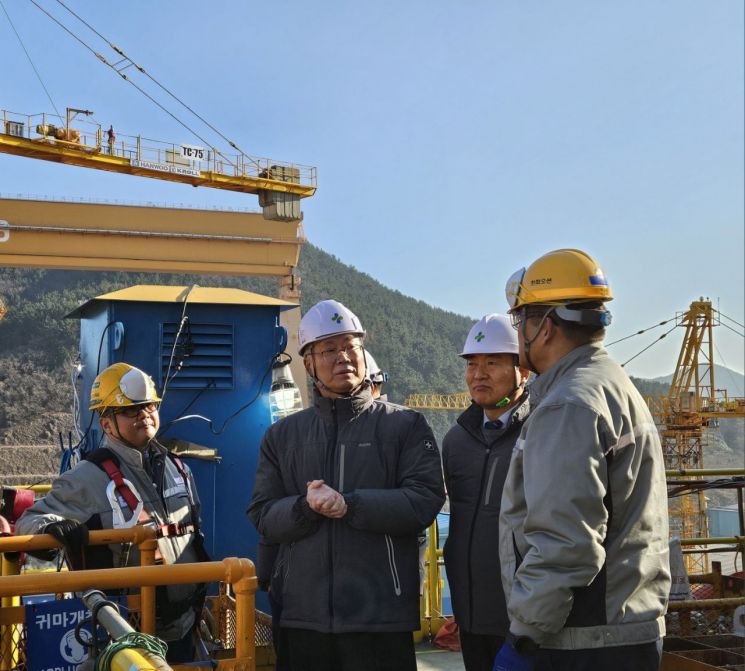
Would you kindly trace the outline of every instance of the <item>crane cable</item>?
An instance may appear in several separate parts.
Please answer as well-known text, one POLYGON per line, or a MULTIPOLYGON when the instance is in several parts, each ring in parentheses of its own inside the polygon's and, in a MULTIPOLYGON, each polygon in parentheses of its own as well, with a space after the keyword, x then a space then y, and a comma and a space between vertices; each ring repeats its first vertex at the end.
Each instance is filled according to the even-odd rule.
POLYGON ((39 81, 57 116, 61 119, 63 118, 60 114, 45 84, 21 38, 3 2, 0 0, 0 4, 9 22, 11 27, 17 38, 36 76, 39 81))
POLYGON ((623 363, 620 367, 624 367, 633 360, 649 349, 658 342, 663 339, 669 334, 677 328, 677 324, 669 330, 660 336, 654 341, 635 355, 623 363))
POLYGON ((732 322, 738 326, 745 329, 745 325, 726 315, 719 310, 715 311, 722 317, 723 317, 732 322))
MULTIPOLYGON (((128 77, 113 64, 108 61, 105 57, 88 44, 60 21, 46 10, 38 4, 36 0, 29 1, 72 37, 93 54, 103 63, 119 74, 122 79, 129 83, 150 101, 173 119, 207 146, 211 146, 210 142, 204 138, 195 130, 189 126, 128 77)), ((215 153, 219 155, 227 161, 232 164, 232 161, 218 150, 215 149, 215 153)), ((132 62, 132 64, 143 72, 144 70, 132 62)), ((249 158, 256 165, 255 160, 249 158)), ((117 53, 122 53, 118 48, 117 53)))
POLYGON ((605 347, 608 347, 631 338, 663 325, 664 325, 676 318, 674 317, 668 319, 646 328, 638 331, 628 336, 624 337, 612 342, 605 345, 605 347))
MULTIPOLYGON (((236 143, 231 140, 222 133, 214 126, 166 87, 149 74, 143 67, 134 61, 121 49, 104 36, 80 16, 72 10, 61 0, 56 0, 61 6, 81 22, 100 38, 108 44, 110 48, 122 56, 129 64, 123 68, 133 66, 143 74, 161 89, 198 119, 212 130, 233 148, 241 154, 250 158, 236 143)), ((111 65, 121 76, 121 71, 117 69, 118 64, 111 65)), ((251 162, 258 166, 256 162, 251 159, 251 162)))

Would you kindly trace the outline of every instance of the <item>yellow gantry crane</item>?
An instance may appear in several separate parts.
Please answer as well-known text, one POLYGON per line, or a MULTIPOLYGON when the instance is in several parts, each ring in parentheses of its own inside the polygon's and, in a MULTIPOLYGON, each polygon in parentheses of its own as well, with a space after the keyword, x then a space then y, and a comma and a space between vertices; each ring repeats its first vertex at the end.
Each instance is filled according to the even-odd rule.
MULTIPOLYGON (((691 303, 688 310, 677 316, 677 325, 686 330, 671 384, 667 396, 647 399, 659 429, 667 470, 682 471, 703 469, 708 430, 718 428, 719 418, 745 418, 745 398, 730 398, 726 390, 717 388, 715 382, 713 328, 719 324, 712 302, 702 298, 691 303)), ((671 533, 684 538, 704 538, 708 536, 705 493, 700 490, 690 494, 670 499, 669 509, 671 533)), ((688 554, 687 564, 688 572, 702 574, 708 572, 708 562, 705 554, 688 554)))
POLYGON ((466 392, 459 392, 450 394, 420 393, 409 395, 405 401, 405 405, 411 408, 418 409, 453 410, 464 410, 470 406, 471 402, 470 394, 466 392))

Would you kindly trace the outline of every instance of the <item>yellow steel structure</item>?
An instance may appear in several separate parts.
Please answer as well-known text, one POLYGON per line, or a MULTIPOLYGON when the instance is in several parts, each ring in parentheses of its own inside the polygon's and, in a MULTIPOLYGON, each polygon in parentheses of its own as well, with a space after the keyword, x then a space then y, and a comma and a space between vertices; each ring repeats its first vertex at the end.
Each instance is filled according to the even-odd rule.
POLYGON ((142 176, 187 184, 254 194, 279 193, 296 195, 300 198, 312 196, 316 189, 316 168, 238 154, 229 157, 211 148, 196 148, 176 143, 150 140, 139 135, 133 136, 119 134, 113 143, 104 142, 104 132, 99 124, 90 124, 80 119, 75 120, 76 128, 71 128, 71 112, 80 112, 69 109, 64 126, 55 115, 43 114, 29 115, 1 109, 2 123, 0 130, 0 152, 9 154, 130 175, 142 176))
MULTIPOLYGON (((745 398, 729 398, 726 391, 717 389, 715 384, 713 327, 718 325, 711 302, 702 298, 691 303, 690 308, 677 316, 677 324, 686 330, 667 397, 647 399, 660 432, 666 467, 679 473, 691 469, 703 469, 707 427, 717 427, 718 419, 745 417, 745 398)), ((686 538, 704 538, 709 536, 704 491, 691 494, 670 499, 669 508, 671 533, 686 538)), ((708 560, 705 554, 691 554, 686 556, 688 573, 708 573, 708 560)))
POLYGON ((18 199, 0 199, 0 266, 209 274, 290 276, 297 265, 303 238, 298 221, 267 221, 259 213, 236 212, 18 199))
POLYGON ((466 392, 461 392, 450 394, 412 394, 407 397, 404 404, 410 408, 421 409, 450 410, 464 410, 470 406, 471 402, 470 394, 466 392))
MULTIPOLYGON (((254 671, 256 667, 255 632, 255 610, 254 603, 257 581, 253 564, 249 559, 227 558, 221 561, 197 563, 78 571, 0 577, 0 597, 16 597, 46 593, 83 591, 92 588, 107 590, 131 587, 154 588, 160 585, 221 581, 232 585, 235 596, 235 641, 234 658, 216 660, 212 667, 218 671, 254 671)), ((25 615, 24 608, 19 608, 1 621, 21 623, 25 615)), ((144 620, 146 606, 142 601, 142 615, 144 620)))

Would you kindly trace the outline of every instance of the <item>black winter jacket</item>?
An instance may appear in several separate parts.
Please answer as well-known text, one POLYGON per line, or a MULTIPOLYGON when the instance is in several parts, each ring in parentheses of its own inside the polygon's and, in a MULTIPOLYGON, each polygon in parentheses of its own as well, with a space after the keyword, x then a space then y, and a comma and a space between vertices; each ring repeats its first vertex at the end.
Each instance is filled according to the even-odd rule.
POLYGON ((247 515, 267 542, 281 544, 272 579, 272 590, 283 605, 281 625, 330 633, 411 631, 419 628, 419 584, 417 535, 433 521, 445 501, 439 453, 431 430, 422 414, 393 404, 373 400, 367 388, 355 396, 332 400, 314 393, 314 406, 277 422, 268 429, 262 442, 253 495, 247 515), (343 519, 332 520, 310 510, 306 500, 307 482, 321 478, 331 487, 343 493, 349 510, 343 519))
POLYGON ((454 616, 460 628, 474 634, 505 636, 509 629, 505 598, 500 578, 499 543, 499 520, 502 491, 514 446, 529 411, 529 398, 526 393, 511 415, 507 426, 497 433, 491 442, 487 443, 482 430, 483 409, 474 403, 460 415, 455 426, 447 433, 443 441, 443 464, 450 505, 449 533, 444 549, 444 558, 451 594, 454 616))

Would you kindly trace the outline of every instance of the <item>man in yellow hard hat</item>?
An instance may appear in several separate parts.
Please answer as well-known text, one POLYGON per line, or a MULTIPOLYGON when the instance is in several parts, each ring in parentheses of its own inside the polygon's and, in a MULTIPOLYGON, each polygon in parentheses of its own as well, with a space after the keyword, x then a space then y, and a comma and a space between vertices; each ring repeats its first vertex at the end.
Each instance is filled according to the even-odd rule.
MULTIPOLYGON (((99 412, 99 421, 104 434, 102 446, 57 479, 49 493, 26 511, 17 522, 16 534, 48 533, 54 535, 64 546, 66 558, 71 569, 108 568, 140 564, 137 549, 114 545, 102 548, 87 546, 89 530, 131 527, 138 524, 153 526, 158 534, 158 555, 164 563, 196 562, 206 559, 200 530, 199 502, 194 481, 187 466, 171 455, 155 439, 159 426, 159 398, 153 380, 141 370, 125 363, 117 363, 108 367, 96 377, 91 389, 90 410, 99 412)), ((203 585, 188 584, 159 587, 156 596, 156 634, 169 644, 168 662, 192 661, 194 647, 192 634, 204 595, 203 585)))
POLYGON ((506 288, 513 325, 518 331, 520 363, 539 375, 531 387, 532 414, 521 430, 505 482, 500 520, 500 556, 511 631, 495 662, 494 671, 544 671, 549 669, 654 671, 658 668, 669 587, 667 493, 662 451, 657 431, 644 400, 621 367, 611 360, 601 343, 612 318, 605 305, 612 299, 611 289, 598 263, 589 254, 572 248, 552 251, 513 275, 506 288))

